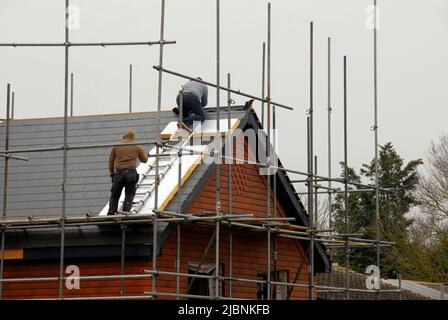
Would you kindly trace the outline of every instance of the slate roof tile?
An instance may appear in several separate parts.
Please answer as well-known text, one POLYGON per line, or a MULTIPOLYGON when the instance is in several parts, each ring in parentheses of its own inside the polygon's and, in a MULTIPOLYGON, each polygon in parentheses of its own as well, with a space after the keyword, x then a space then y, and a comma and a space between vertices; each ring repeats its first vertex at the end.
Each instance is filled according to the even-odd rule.
MULTIPOLYGON (((62 195, 60 186, 62 181, 62 157, 64 153, 60 151, 24 153, 18 155, 30 158, 28 162, 12 160, 9 162, 8 189, 8 199, 7 216, 39 216, 53 214, 60 215, 62 205, 62 195)), ((111 185, 108 170, 108 158, 110 147, 85 149, 72 149, 68 151, 67 168, 67 215, 99 212, 108 203, 111 185)), ((155 141, 157 137, 157 112, 152 112, 142 113, 72 117, 68 119, 68 144, 85 144, 112 143, 119 141, 126 130, 130 128, 135 129, 138 141, 145 140, 155 141)), ((42 147, 52 147, 61 146, 63 142, 63 118, 50 118, 46 119, 19 119, 10 121, 10 149, 28 149, 42 147)), ((177 203, 184 201, 193 189, 194 185, 205 171, 207 165, 201 165, 186 183, 184 189, 172 200, 177 203)), ((177 117, 170 111, 165 111, 160 114, 161 130, 170 122, 177 121, 177 117)), ((4 123, 0 123, 0 149, 4 149, 5 131, 4 123)), ((245 115, 247 110, 232 111, 233 117, 241 117, 245 115)), ((216 113, 206 112, 206 119, 212 119, 216 117, 216 113)), ((0 172, 3 172, 4 161, 0 161, 0 172)), ((153 146, 143 145, 148 151, 153 146)), ((0 197, 0 209, 4 197, 0 197)))

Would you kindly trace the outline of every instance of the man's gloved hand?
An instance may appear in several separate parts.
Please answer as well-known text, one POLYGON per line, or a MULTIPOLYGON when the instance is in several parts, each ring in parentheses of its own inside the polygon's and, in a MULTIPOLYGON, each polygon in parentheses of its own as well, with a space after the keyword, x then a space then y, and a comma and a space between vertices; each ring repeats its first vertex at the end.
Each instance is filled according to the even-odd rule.
POLYGON ((116 173, 112 172, 111 171, 110 176, 113 182, 113 179, 115 175, 115 174, 116 173))

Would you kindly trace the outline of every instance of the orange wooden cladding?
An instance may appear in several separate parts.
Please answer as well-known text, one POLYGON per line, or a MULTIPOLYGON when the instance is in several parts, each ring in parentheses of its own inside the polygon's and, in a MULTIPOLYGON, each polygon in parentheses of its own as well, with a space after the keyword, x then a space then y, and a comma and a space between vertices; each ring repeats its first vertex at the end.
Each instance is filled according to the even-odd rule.
POLYGON ((16 249, 5 249, 4 255, 4 259, 6 260, 17 259, 23 259, 23 249, 19 248, 14 248, 16 249))
MULTIPOLYGON (((267 272, 267 233, 232 227, 233 253, 233 277, 255 279, 259 273, 267 272)), ((232 207, 234 213, 252 213, 260 217, 266 217, 267 205, 266 180, 259 174, 257 165, 240 164, 234 165, 232 179, 232 207)), ((200 260, 215 229, 210 226, 190 224, 181 226, 181 273, 188 273, 188 262, 196 262, 200 260)), ((305 260, 297 283, 308 284, 308 263, 300 243, 292 239, 278 238, 277 243, 277 270, 288 270, 290 283, 293 279, 303 259, 305 260)), ((4 283, 3 299, 32 298, 58 298, 58 282, 4 283)), ((58 277, 59 262, 25 261, 5 261, 5 278, 36 277, 58 277)), ((120 296, 120 280, 81 280, 79 291, 64 288, 63 297, 110 296, 120 296)), ((120 258, 114 259, 92 259, 76 261, 66 261, 66 265, 74 264, 80 267, 81 276, 96 275, 120 275, 120 258)), ((215 210, 216 197, 215 186, 215 174, 211 174, 203 189, 187 211, 193 213, 215 210)), ((158 270, 175 272, 177 237, 176 229, 173 229, 165 242, 157 261, 158 270)), ((257 299, 257 283, 233 281, 232 286, 233 298, 257 299)), ((125 295, 140 295, 151 290, 151 278, 141 279, 125 280, 125 295)), ((229 267, 229 228, 222 226, 220 234, 220 261, 224 266, 224 274, 228 277, 229 267)), ((144 274, 144 269, 151 269, 152 265, 150 259, 127 259, 125 270, 125 274, 144 274)), ((176 276, 159 275, 156 282, 157 292, 176 293, 176 276)), ((222 165, 220 170, 222 211, 228 212, 228 165, 222 165)), ((308 288, 297 287, 292 291, 291 299, 308 299, 308 288)), ((215 260, 215 246, 213 243, 205 261, 212 264, 215 260)), ((180 276, 180 292, 185 293, 188 286, 187 278, 180 276)), ((280 216, 286 216, 281 204, 276 203, 276 213, 280 216)), ((274 268, 274 239, 272 239, 271 272, 274 268)), ((227 296, 229 292, 228 281, 224 283, 224 295, 227 296)), ((161 299, 167 298, 160 295, 161 299)))

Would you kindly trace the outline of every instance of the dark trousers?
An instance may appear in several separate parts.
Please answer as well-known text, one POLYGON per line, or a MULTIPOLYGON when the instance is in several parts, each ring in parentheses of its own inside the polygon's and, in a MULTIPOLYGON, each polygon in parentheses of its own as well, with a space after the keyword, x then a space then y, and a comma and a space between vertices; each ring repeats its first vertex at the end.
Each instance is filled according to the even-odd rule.
POLYGON ((119 199, 122 192, 123 188, 125 188, 125 198, 123 206, 123 211, 128 212, 131 210, 136 191, 137 184, 138 180, 138 175, 136 169, 117 169, 112 181, 111 198, 110 196, 109 209, 108 214, 114 214, 117 212, 119 199))
MULTIPOLYGON (((205 120, 205 117, 202 105, 198 98, 194 94, 185 93, 183 100, 183 112, 182 119, 183 117, 183 122, 189 126, 193 126, 192 125, 194 121, 199 121, 201 122, 205 120)), ((179 108, 180 106, 180 95, 178 95, 176 101, 179 108)))

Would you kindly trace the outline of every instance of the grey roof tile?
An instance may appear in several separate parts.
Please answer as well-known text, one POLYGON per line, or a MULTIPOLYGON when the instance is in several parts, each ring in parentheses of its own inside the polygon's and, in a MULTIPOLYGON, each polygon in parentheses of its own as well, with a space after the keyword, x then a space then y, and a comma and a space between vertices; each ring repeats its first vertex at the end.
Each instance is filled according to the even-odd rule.
MULTIPOLYGON (((17 161, 13 160, 9 162, 9 172, 8 203, 7 216, 52 215, 60 215, 62 204, 62 195, 60 186, 62 181, 62 160, 63 152, 61 151, 23 153, 19 155, 29 158, 28 162, 17 161)), ((108 171, 108 163, 109 147, 86 149, 73 149, 68 151, 67 168, 67 215, 91 212, 99 212, 109 200, 111 186, 108 171)), ((68 144, 82 144, 113 143, 119 141, 126 130, 132 127, 136 132, 137 140, 155 141, 157 137, 157 113, 136 113, 132 114, 105 115, 68 118, 68 144)), ((47 119, 21 119, 10 121, 10 149, 28 149, 40 147, 60 147, 63 142, 63 118, 51 118, 47 119)), ((208 167, 208 165, 200 165, 184 186, 179 194, 174 197, 172 203, 184 202, 208 167)), ((161 112, 160 118, 162 130, 170 121, 177 121, 176 117, 171 111, 161 112)), ((0 149, 4 149, 5 130, 4 123, 0 123, 0 149)), ((246 110, 233 111, 233 117, 241 117, 245 115, 246 110)), ((216 113, 206 112, 206 118, 211 119, 216 118, 216 113)), ((0 160, 0 169, 3 174, 4 162, 0 160)), ((148 151, 153 146, 143 145, 148 151)), ((4 198, 0 197, 0 208, 4 198)))

